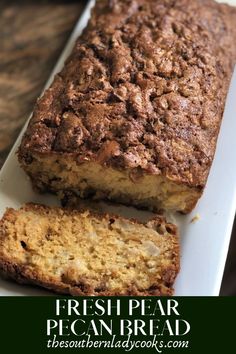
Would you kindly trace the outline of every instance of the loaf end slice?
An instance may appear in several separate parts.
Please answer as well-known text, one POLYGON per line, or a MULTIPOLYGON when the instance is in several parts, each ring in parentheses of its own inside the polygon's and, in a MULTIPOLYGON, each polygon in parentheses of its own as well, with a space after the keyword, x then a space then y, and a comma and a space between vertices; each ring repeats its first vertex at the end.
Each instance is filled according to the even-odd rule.
POLYGON ((144 296, 149 295, 172 295, 174 282, 179 270, 179 242, 176 226, 166 222, 163 217, 157 217, 144 225, 136 221, 109 215, 97 215, 87 210, 83 211, 49 207, 32 204, 27 204, 18 210, 7 209, 0 223, 0 270, 2 274, 15 280, 20 283, 27 283, 41 286, 59 293, 75 295, 95 295, 99 296, 128 295, 144 296))

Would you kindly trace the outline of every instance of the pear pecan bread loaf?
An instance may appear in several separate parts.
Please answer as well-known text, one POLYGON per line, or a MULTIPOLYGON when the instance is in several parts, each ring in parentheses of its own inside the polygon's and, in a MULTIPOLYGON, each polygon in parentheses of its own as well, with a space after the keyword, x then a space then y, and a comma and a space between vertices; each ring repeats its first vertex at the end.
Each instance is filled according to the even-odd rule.
POLYGON ((63 69, 55 78, 51 86, 39 100, 19 150, 19 161, 39 190, 56 192, 62 190, 76 191, 80 197, 94 196, 98 199, 108 199, 147 208, 177 210, 185 212, 192 210, 203 191, 213 159, 227 92, 236 57, 236 8, 209 0, 99 0, 96 5, 89 24, 77 42, 63 69))
POLYGON ((0 272, 9 277, 21 283, 35 284, 62 293, 76 295, 172 295, 174 281, 179 270, 179 242, 176 227, 172 224, 167 223, 164 218, 158 217, 145 224, 119 217, 106 215, 97 215, 88 211, 80 211, 29 204, 18 210, 8 209, 0 222, 0 272))

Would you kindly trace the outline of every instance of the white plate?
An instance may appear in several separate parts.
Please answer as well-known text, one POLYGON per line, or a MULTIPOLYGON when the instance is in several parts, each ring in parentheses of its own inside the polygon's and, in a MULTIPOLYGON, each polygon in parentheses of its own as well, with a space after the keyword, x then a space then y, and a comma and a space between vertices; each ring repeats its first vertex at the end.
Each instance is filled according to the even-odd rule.
MULTIPOLYGON (((236 101, 233 92, 236 93, 236 72, 235 72, 228 98, 215 158, 204 195, 193 212, 186 216, 176 216, 177 222, 180 228, 181 238, 181 270, 175 285, 175 295, 182 296, 218 295, 223 274, 236 207, 236 141, 235 137, 236 125, 236 101), (200 215, 200 220, 191 224, 191 219, 198 214, 200 215)), ((0 217, 8 206, 16 208, 26 202, 38 202, 50 205, 58 204, 56 198, 50 195, 38 195, 32 189, 29 181, 24 172, 20 168, 15 154, 21 140, 22 132, 16 142, 0 173, 0 217)), ((93 1, 90 1, 78 23, 47 84, 47 88, 54 76, 61 68, 66 58, 71 51, 75 40, 87 23, 93 1)), ((50 293, 40 289, 22 286, 0 279, 0 295, 41 295, 50 293)), ((236 4, 236 0, 230 2, 236 4)))

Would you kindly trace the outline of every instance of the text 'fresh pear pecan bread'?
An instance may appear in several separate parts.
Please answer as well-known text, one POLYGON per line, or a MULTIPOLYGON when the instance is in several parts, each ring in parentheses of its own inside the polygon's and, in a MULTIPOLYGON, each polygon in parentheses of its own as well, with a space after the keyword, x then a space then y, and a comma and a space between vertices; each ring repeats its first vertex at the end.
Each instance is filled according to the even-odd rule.
POLYGON ((173 224, 169 224, 160 216, 145 225, 134 221, 114 216, 93 214, 88 211, 79 211, 57 208, 51 208, 38 205, 29 204, 18 210, 8 209, 0 223, 0 271, 6 275, 22 283, 36 284, 60 293, 76 295, 172 295, 174 281, 179 270, 179 241, 176 228, 173 224))
POLYGON ((97 2, 90 21, 82 36, 78 39, 72 53, 50 87, 38 102, 19 150, 19 161, 39 190, 56 192, 62 190, 76 191, 80 197, 93 196, 147 208, 177 210, 185 212, 192 210, 203 191, 213 159, 227 92, 236 57, 236 8, 209 0, 102 0, 97 2))

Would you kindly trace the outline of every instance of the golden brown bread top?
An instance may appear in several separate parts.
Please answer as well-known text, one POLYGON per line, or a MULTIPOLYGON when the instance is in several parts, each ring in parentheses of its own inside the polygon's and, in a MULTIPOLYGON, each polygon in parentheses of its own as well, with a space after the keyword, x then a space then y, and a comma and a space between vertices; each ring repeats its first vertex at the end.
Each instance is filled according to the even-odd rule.
POLYGON ((72 155, 80 162, 92 160, 118 168, 130 168, 153 174, 162 174, 175 181, 201 188, 205 185, 214 154, 228 87, 236 57, 236 9, 227 5, 218 4, 211 0, 123 0, 102 0, 98 1, 88 26, 77 42, 62 72, 56 76, 52 85, 38 102, 21 146, 19 155, 22 162, 30 164, 34 153, 60 153, 72 155))
POLYGON ((179 241, 176 227, 172 224, 166 222, 164 218, 158 217, 144 225, 136 221, 110 215, 101 215, 92 213, 87 210, 81 211, 58 208, 51 208, 33 204, 29 204, 18 210, 8 209, 0 223, 0 271, 18 281, 40 285, 58 292, 76 295, 171 295, 173 291, 173 284, 179 269, 179 241))

